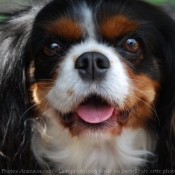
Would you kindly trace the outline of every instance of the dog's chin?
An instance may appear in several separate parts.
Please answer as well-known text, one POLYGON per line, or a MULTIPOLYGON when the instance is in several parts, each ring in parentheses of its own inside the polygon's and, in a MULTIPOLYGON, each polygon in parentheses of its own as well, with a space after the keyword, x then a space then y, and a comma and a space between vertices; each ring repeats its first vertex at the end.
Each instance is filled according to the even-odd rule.
POLYGON ((121 110, 118 106, 114 106, 109 103, 102 97, 97 96, 95 95, 91 95, 83 100, 83 102, 79 104, 77 108, 73 111, 66 114, 59 114, 61 117, 61 124, 65 127, 69 129, 70 133, 74 136, 78 136, 82 138, 94 138, 107 136, 118 135, 121 133, 122 127, 126 122, 128 118, 130 112, 129 111, 131 110, 121 110))

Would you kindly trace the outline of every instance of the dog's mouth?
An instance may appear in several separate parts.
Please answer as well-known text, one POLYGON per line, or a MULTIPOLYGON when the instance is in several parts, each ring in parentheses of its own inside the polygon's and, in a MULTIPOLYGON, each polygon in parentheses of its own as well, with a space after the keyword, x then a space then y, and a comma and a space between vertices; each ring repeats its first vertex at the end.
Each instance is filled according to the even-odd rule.
POLYGON ((109 105, 107 102, 100 97, 94 95, 84 100, 86 101, 80 104, 75 112, 81 119, 88 123, 92 124, 96 124, 101 123, 107 120, 111 117, 114 112, 114 107, 109 105))
POLYGON ((129 114, 129 110, 127 111, 123 111, 119 109, 119 107, 114 106, 109 103, 108 103, 106 99, 96 95, 90 95, 89 97, 85 98, 83 102, 79 104, 77 108, 74 111, 67 114, 61 114, 61 118, 62 118, 65 124, 66 122, 68 126, 75 124, 82 127, 90 129, 96 129, 101 128, 99 129, 105 128, 106 129, 110 127, 112 127, 118 123, 122 123, 127 119, 129 114))

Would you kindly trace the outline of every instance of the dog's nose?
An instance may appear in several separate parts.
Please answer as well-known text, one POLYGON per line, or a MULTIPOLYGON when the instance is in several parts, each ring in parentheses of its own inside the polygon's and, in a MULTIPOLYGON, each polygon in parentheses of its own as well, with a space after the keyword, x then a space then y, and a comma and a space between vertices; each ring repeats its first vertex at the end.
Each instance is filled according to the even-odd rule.
POLYGON ((98 52, 86 52, 78 57, 75 63, 75 68, 78 69, 80 76, 84 79, 89 80, 93 80, 102 79, 105 75, 107 71, 110 66, 110 63, 108 58, 104 55, 98 52))

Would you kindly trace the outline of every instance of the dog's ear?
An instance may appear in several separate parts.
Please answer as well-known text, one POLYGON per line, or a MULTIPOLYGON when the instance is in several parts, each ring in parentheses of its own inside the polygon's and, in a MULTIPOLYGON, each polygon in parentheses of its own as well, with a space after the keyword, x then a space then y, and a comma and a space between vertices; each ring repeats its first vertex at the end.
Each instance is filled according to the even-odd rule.
POLYGON ((159 130, 159 139, 157 147, 158 157, 158 168, 161 169, 173 169, 174 166, 175 168, 175 111, 174 113, 175 105, 175 22, 169 17, 164 14, 161 16, 159 16, 156 26, 157 26, 157 30, 160 32, 159 37, 159 41, 161 46, 160 50, 161 58, 159 61, 161 70, 161 90, 159 93, 159 104, 157 108, 158 118, 159 116, 159 122, 158 126, 159 130))
POLYGON ((26 79, 27 69, 29 65, 29 62, 26 55, 26 46, 29 41, 29 39, 33 21, 33 11, 28 10, 18 14, 17 13, 9 20, 4 21, 0 23, 0 169, 21 169, 19 168, 28 169, 30 166, 31 162, 29 158, 30 154, 28 148, 29 148, 30 134, 25 125, 25 122, 29 116, 28 113, 25 113, 29 106, 29 101, 28 99, 26 79))
POLYGON ((30 44, 30 35, 32 31, 32 27, 36 17, 39 12, 50 0, 35 0, 31 5, 27 6, 17 6, 17 9, 11 9, 10 13, 4 12, 0 14, 4 16, 4 20, 0 22, 0 169, 34 169, 37 165, 30 150, 31 126, 29 126, 27 121, 31 117, 29 108, 30 109, 28 89, 29 84, 28 83, 28 73, 31 60, 29 53, 30 44))

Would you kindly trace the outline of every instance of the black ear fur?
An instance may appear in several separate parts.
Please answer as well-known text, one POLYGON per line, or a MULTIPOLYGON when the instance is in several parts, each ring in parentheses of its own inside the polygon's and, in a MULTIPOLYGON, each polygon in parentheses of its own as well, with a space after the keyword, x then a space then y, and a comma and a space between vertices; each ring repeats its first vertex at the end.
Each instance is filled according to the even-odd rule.
POLYGON ((15 16, 9 21, 5 21, 0 24, 0 169, 12 170, 25 169, 32 169, 36 166, 35 162, 30 151, 30 126, 25 125, 26 121, 30 116, 30 111, 26 113, 24 112, 29 108, 29 104, 26 74, 29 66, 29 61, 25 53, 26 51, 26 45, 29 40, 31 30, 33 21, 33 17, 30 11, 26 11, 18 15, 16 12, 15 16))
POLYGON ((0 13, 2 15, 6 17, 4 21, 0 22, 0 169, 11 170, 18 170, 22 169, 27 170, 40 169, 32 154, 30 146, 31 136, 31 127, 28 121, 31 117, 30 110, 30 106, 28 88, 29 84, 28 75, 29 66, 31 61, 32 61, 28 53, 28 44, 30 41, 30 35, 32 31, 33 23, 37 14, 50 0, 37 0, 30 6, 22 6, 16 10, 10 13, 0 13))
POLYGON ((175 168, 175 115, 174 111, 175 105, 175 23, 171 18, 167 16, 163 13, 164 14, 159 16, 160 21, 157 21, 157 26, 160 33, 161 34, 159 38, 161 45, 160 53, 161 52, 163 56, 163 58, 161 66, 161 71, 162 81, 160 95, 159 104, 157 108, 157 111, 159 118, 160 123, 158 124, 159 132, 159 140, 157 145, 158 163, 158 169, 162 170, 166 169, 170 170, 175 168))

